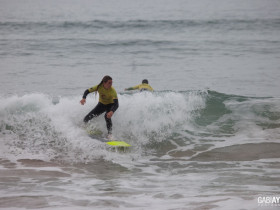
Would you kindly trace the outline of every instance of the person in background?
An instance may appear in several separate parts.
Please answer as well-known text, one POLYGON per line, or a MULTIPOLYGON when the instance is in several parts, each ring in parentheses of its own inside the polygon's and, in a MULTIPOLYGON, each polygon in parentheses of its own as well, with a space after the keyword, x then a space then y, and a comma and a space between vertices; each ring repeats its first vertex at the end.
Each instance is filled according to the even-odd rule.
POLYGON ((112 79, 111 77, 107 75, 102 80, 99 84, 88 89, 84 92, 82 99, 80 102, 83 106, 86 102, 86 98, 88 94, 94 92, 98 92, 99 94, 99 101, 95 108, 85 116, 84 121, 86 123, 93 118, 98 116, 103 113, 106 112, 104 117, 105 117, 106 124, 108 132, 108 139, 112 138, 112 121, 111 119, 113 115, 118 108, 119 106, 118 99, 116 91, 112 86, 112 79))
POLYGON ((148 80, 146 79, 145 79, 141 82, 143 83, 136 86, 124 89, 126 90, 124 91, 133 90, 148 91, 153 91, 153 88, 148 84, 148 80))

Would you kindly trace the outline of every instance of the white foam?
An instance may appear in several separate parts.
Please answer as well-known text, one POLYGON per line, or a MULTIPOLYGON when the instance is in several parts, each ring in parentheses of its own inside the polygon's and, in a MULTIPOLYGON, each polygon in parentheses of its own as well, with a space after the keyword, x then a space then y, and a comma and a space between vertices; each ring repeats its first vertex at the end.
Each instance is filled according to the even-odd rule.
MULTIPOLYGON (((66 97, 56 98, 55 104, 50 96, 42 94, 28 94, 20 97, 16 96, 5 98, 1 97, 0 110, 0 114, 3 118, 2 122, 1 143, 9 155, 13 154, 21 158, 30 157, 47 160, 61 156, 66 156, 74 161, 90 161, 100 157, 111 160, 137 159, 141 153, 141 146, 147 144, 150 140, 161 142, 178 127, 188 124, 192 111, 204 106, 204 99, 198 93, 192 93, 164 92, 158 93, 142 92, 144 93, 126 94, 119 94, 119 108, 112 119, 114 136, 121 139, 125 138, 127 142, 133 144, 136 153, 134 157, 124 157, 107 151, 102 142, 90 138, 85 131, 82 120, 86 114, 94 108, 97 103, 97 97, 90 95, 87 99, 87 103, 83 106, 79 103, 81 96, 66 97), (6 126, 10 127, 10 131, 6 131, 6 126), (10 149, 7 150, 7 144, 10 149)), ((92 120, 91 124, 97 127, 106 133, 106 127, 103 115, 92 120)))

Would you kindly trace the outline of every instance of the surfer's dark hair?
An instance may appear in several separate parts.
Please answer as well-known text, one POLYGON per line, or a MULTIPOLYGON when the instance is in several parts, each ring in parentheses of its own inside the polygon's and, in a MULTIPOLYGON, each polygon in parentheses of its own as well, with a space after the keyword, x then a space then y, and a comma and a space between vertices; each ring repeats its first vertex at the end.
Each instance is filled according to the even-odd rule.
POLYGON ((112 77, 111 77, 107 75, 103 77, 102 81, 98 84, 96 92, 97 90, 98 92, 99 87, 104 83, 105 83, 110 80, 112 80, 112 77))
POLYGON ((142 80, 142 84, 145 84, 143 83, 148 84, 148 80, 147 79, 143 79, 145 80, 142 80))

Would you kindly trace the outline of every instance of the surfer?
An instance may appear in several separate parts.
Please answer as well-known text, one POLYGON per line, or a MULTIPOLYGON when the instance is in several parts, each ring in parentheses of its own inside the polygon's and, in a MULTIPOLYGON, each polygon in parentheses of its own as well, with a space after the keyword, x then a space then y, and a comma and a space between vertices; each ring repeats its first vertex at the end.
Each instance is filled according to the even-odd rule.
POLYGON ((112 86, 112 79, 111 77, 107 75, 108 76, 104 76, 102 80, 99 84, 88 89, 84 92, 82 99, 80 102, 83 106, 86 102, 86 98, 88 94, 94 92, 98 92, 99 94, 99 101, 95 108, 85 116, 84 121, 86 123, 93 118, 96 117, 105 112, 105 119, 108 132, 108 137, 109 139, 112 135, 112 121, 111 119, 114 113, 118 108, 119 104, 118 103, 118 99, 116 91, 112 86))
POLYGON ((124 89, 126 90, 124 91, 131 90, 137 90, 137 89, 141 91, 153 91, 153 88, 148 84, 148 80, 146 79, 145 79, 141 82, 143 83, 136 86, 124 89))

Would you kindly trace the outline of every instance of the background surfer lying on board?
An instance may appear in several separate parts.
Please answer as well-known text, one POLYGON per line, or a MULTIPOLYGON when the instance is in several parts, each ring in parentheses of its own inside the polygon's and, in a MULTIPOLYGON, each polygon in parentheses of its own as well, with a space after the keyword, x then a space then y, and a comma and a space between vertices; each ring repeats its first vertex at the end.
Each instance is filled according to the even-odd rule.
POLYGON ((84 121, 86 123, 93 118, 96 117, 105 112, 105 119, 107 127, 108 133, 108 137, 110 140, 112 133, 112 122, 111 118, 116 110, 117 110, 119 105, 118 103, 118 99, 116 91, 112 86, 112 79, 111 77, 107 75, 102 80, 99 84, 88 89, 84 92, 82 100, 80 102, 83 106, 86 102, 86 98, 88 94, 94 92, 98 92, 99 94, 99 101, 95 108, 85 116, 84 121))
POLYGON ((143 83, 136 86, 124 89, 126 90, 124 91, 131 90, 137 90, 137 89, 141 91, 153 91, 153 88, 148 84, 148 80, 146 79, 145 79, 141 82, 143 83))

